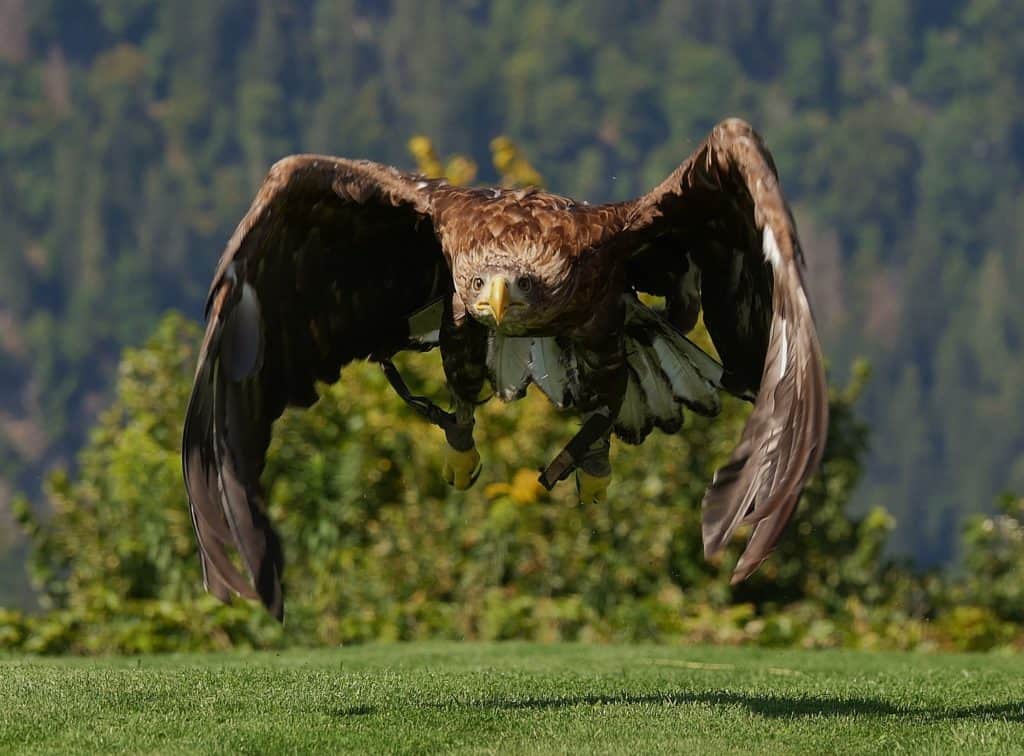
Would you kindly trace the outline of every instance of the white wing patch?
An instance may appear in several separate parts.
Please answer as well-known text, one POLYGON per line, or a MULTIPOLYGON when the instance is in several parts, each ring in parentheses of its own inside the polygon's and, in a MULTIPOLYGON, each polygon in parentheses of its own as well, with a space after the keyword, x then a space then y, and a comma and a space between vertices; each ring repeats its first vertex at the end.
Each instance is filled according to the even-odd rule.
POLYGON ((489 341, 487 360, 491 381, 495 391, 502 400, 511 401, 520 398, 524 395, 530 379, 530 353, 533 340, 529 337, 519 337, 507 336, 500 333, 493 333, 489 341))
POLYGON ((763 236, 763 252, 765 257, 772 266, 776 269, 780 269, 783 265, 782 257, 774 233, 769 225, 765 225, 763 236))
POLYGON ((576 395, 576 365, 574 357, 571 352, 560 347, 553 337, 533 339, 530 351, 530 373, 532 379, 551 402, 560 408, 571 406, 576 395))
POLYGON ((780 344, 779 355, 779 373, 778 380, 782 381, 787 368, 788 356, 788 330, 785 318, 781 317, 779 319, 780 344))

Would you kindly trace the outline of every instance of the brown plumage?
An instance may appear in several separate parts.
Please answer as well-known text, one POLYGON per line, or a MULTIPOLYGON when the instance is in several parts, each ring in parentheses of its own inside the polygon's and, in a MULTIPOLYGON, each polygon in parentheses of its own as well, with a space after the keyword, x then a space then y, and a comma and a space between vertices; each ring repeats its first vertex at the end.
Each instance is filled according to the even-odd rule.
POLYGON ((747 577, 772 551, 823 451, 827 426, 827 395, 821 355, 804 284, 799 241, 770 156, 756 132, 739 120, 719 124, 692 156, 650 193, 630 202, 592 206, 544 192, 459 188, 374 163, 319 156, 292 156, 275 164, 221 257, 206 304, 208 322, 184 430, 183 465, 207 588, 225 601, 232 593, 259 598, 277 617, 282 617, 282 547, 265 511, 260 478, 273 422, 288 405, 308 406, 317 399, 314 381, 334 382, 345 365, 358 358, 379 361, 390 369, 390 357, 400 350, 440 347, 454 410, 426 409, 393 381, 410 404, 443 426, 454 458, 471 467, 449 478, 459 488, 472 484, 474 402, 488 378, 501 398, 515 399, 534 381, 558 406, 576 408, 588 422, 541 479, 548 486, 577 466, 581 494, 608 475, 608 433, 637 444, 655 427, 678 431, 684 406, 707 415, 717 413, 719 389, 754 399, 754 408, 733 457, 714 477, 703 503, 705 552, 711 555, 727 544, 740 523, 754 526, 733 580, 747 577), (684 338, 701 312, 723 362, 721 366, 684 338), (665 309, 655 312, 639 302, 638 291, 665 296, 665 309), (236 548, 256 590, 228 557, 236 548))

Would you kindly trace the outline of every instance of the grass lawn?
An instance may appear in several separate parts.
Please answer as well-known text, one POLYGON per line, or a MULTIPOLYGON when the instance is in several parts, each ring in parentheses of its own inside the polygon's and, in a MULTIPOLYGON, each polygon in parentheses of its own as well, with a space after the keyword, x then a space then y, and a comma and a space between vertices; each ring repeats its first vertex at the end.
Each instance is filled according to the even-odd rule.
POLYGON ((366 646, 329 650, 102 659, 0 658, 0 752, 202 752, 243 753, 336 751, 413 752, 448 750, 467 752, 844 752, 1024 752, 1024 658, 1003 656, 789 651, 695 647, 432 643, 366 646))

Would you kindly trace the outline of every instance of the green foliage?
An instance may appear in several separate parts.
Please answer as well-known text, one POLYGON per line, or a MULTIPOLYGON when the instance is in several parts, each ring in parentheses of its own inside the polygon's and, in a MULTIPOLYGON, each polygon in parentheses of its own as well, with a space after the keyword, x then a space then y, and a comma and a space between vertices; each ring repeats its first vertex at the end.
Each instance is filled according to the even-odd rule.
POLYGON ((969 520, 964 533, 964 560, 962 580, 956 599, 988 612, 994 619, 1012 621, 1016 623, 1024 622, 1024 499, 1008 495, 1001 498, 998 513, 992 516, 975 516, 969 520))
MULTIPOLYGON (((487 467, 471 492, 455 492, 440 479, 442 435, 410 414, 377 367, 353 364, 309 411, 289 411, 277 425, 264 478, 272 517, 280 526, 286 546, 288 617, 282 630, 258 607, 240 603, 220 608, 204 597, 180 469, 180 425, 200 337, 197 326, 174 314, 167 316, 144 348, 127 350, 120 366, 116 400, 101 416, 73 476, 54 474, 46 486, 54 516, 41 524, 23 501, 18 514, 32 541, 32 571, 49 611, 40 616, 0 615, 2 645, 37 652, 124 652, 288 643, 335 644, 366 640, 422 638, 656 640, 679 637, 737 643, 832 645, 860 642, 849 626, 851 599, 876 607, 891 603, 900 584, 878 566, 891 520, 881 511, 855 521, 843 512, 860 473, 865 430, 851 412, 860 384, 832 397, 833 420, 824 470, 803 499, 789 537, 754 579, 734 589, 727 582, 736 548, 719 564, 706 564, 701 553, 699 502, 713 471, 729 454, 747 413, 746 405, 731 400, 715 421, 691 416, 684 434, 652 437, 641 447, 614 445, 615 478, 607 503, 580 505, 570 484, 547 494, 536 481, 536 470, 552 458, 574 431, 574 420, 559 414, 537 391, 509 406, 493 400, 478 413, 478 443, 487 467)), ((437 354, 405 355, 399 364, 415 392, 444 398, 437 354)), ((886 638, 879 645, 910 645, 899 638, 886 638)))
MULTIPOLYGON (((139 652, 433 638, 635 641, 658 640, 776 645, 980 649, 1018 643, 1023 565, 1021 502, 1006 500, 1003 516, 974 521, 966 533, 966 577, 955 585, 914 577, 882 557, 893 519, 879 508, 856 520, 846 512, 866 447, 866 432, 852 411, 868 375, 862 367, 850 387, 831 396, 832 419, 823 472, 813 480, 779 549, 751 580, 732 588, 727 580, 741 543, 712 565, 701 554, 699 502, 711 473, 729 454, 746 416, 746 405, 730 400, 717 420, 689 416, 687 429, 677 436, 656 435, 640 447, 613 445, 615 477, 607 503, 580 505, 568 484, 549 494, 536 483, 536 472, 573 433, 575 421, 558 413, 537 391, 509 406, 493 400, 479 412, 478 441, 487 467, 474 490, 457 493, 440 480, 442 436, 409 413, 375 365, 353 364, 309 411, 289 411, 276 426, 265 476, 271 516, 280 526, 286 547, 289 606, 286 625, 280 628, 257 606, 239 602, 223 607, 203 594, 180 468, 180 425, 201 333, 196 325, 174 314, 167 316, 144 348, 128 350, 120 366, 117 399, 102 415, 81 455, 77 475, 53 474, 46 485, 54 516, 40 523, 24 499, 15 508, 32 544, 31 568, 47 611, 39 616, 0 612, 0 647, 43 653, 139 652)), ((415 392, 444 398, 437 354, 404 355, 399 365, 415 392)))

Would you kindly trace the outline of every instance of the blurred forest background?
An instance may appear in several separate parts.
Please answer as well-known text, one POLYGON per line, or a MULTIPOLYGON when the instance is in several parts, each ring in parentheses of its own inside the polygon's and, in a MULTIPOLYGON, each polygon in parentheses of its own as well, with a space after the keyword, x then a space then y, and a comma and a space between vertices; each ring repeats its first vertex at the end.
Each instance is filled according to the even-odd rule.
MULTIPOLYGON (((743 410, 734 407, 714 432, 697 423, 690 439, 655 437, 639 452, 623 449, 619 507, 643 527, 563 558, 585 560, 620 550, 644 553, 656 533, 677 535, 690 551, 644 569, 627 562, 576 584, 549 552, 533 561, 538 572, 560 568, 568 585, 518 583, 524 597, 543 595, 556 603, 521 607, 532 634, 557 614, 558 637, 647 625, 600 603, 612 588, 670 607, 696 581, 705 586, 684 615, 699 618, 707 606, 739 606, 735 628, 764 621, 774 603, 816 598, 799 637, 816 632, 836 643, 835 611, 849 628, 866 617, 846 599, 876 589, 889 554, 925 568, 955 564, 984 619, 961 646, 1007 638, 1004 624, 1020 620, 1020 505, 1002 492, 1024 490, 1024 71, 1024 0, 692 0, 623 2, 262 0, 0 0, 0 441, 0 607, 32 604, 21 564, 31 560, 43 605, 71 613, 48 631, 10 613, 7 640, 35 638, 41 649, 75 646, 67 628, 104 620, 112 602, 194 597, 196 576, 176 448, 203 298, 216 258, 272 161, 291 152, 325 152, 415 167, 408 139, 424 134, 442 155, 463 154, 450 169, 483 182, 508 178, 496 136, 507 134, 555 191, 599 202, 644 193, 677 165, 720 118, 736 114, 754 123, 772 149, 804 239, 819 325, 837 392, 832 468, 796 530, 820 535, 820 544, 791 543, 792 560, 823 561, 773 594, 735 593, 699 563, 695 509, 708 472, 736 437, 743 410), (872 367, 869 381, 855 365, 862 356, 872 367)), ((321 640, 416 635, 415 626, 510 637, 490 610, 427 621, 422 616, 458 604, 513 611, 500 586, 513 584, 531 529, 555 535, 574 525, 546 509, 511 462, 533 469, 566 437, 568 425, 537 405, 537 445, 491 453, 489 481, 464 504, 440 487, 434 452, 416 449, 410 473, 395 472, 418 427, 369 372, 357 372, 307 421, 289 419, 270 471, 280 519, 294 518, 294 537, 341 560, 293 589, 310 593, 334 572, 378 571, 381 595, 393 584, 402 608, 382 609, 372 591, 297 611, 356 624, 311 633, 321 640), (385 559, 383 555, 452 553, 451 580, 385 559), (490 521, 497 500, 539 507, 541 520, 490 521), (393 515, 419 534, 397 545, 372 530, 393 515), (493 526, 511 539, 497 553, 473 551, 493 526), (430 511, 473 531, 437 533, 430 511), (479 532, 458 517, 459 507, 479 508, 479 532), (489 585, 499 592, 467 598, 457 585, 489 585), (375 447, 359 451, 367 427, 379 429, 375 447), (301 499, 307 519, 284 510, 301 499)), ((905 570, 876 599, 924 619, 956 601, 905 570)), ((175 603, 147 609, 148 622, 186 622, 175 603)), ((239 608, 215 614, 226 628, 263 622, 239 608)), ((483 423, 529 422, 523 408, 498 408, 483 423)))

